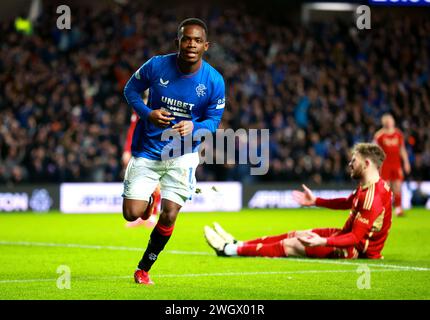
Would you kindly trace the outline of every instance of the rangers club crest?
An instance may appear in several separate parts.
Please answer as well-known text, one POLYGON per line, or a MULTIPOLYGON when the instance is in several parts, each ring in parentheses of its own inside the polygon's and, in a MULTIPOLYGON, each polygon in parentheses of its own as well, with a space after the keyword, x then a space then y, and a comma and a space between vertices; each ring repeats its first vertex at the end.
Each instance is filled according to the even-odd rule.
POLYGON ((196 92, 198 97, 201 97, 205 95, 206 93, 206 88, 204 84, 199 84, 196 88, 196 92))

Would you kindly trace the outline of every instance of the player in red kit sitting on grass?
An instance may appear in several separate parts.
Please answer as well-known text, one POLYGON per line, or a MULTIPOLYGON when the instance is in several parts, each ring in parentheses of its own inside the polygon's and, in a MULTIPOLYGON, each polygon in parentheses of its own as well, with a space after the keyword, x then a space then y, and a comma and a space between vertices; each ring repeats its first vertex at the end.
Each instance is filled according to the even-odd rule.
POLYGON ((233 236, 224 231, 220 225, 215 223, 215 230, 206 225, 204 230, 207 242, 214 249, 218 255, 227 256, 301 257, 320 258, 343 258, 348 259, 361 258, 382 259, 381 253, 391 225, 392 211, 391 199, 392 194, 388 185, 379 175, 379 169, 385 157, 383 150, 376 144, 360 143, 354 147, 349 165, 352 178, 358 180, 359 184, 357 188, 348 198, 328 199, 316 198, 310 189, 303 185, 304 192, 298 191, 293 192, 294 199, 302 206, 316 206, 334 209, 350 209, 350 215, 342 229, 330 228, 295 231, 276 236, 265 237, 243 242, 235 240, 233 236))
POLYGON ((402 216, 404 215, 401 203, 401 186, 404 179, 402 168, 402 162, 406 174, 409 174, 411 170, 402 132, 396 128, 394 117, 390 114, 384 114, 381 119, 382 125, 383 127, 378 131, 376 133, 374 137, 375 142, 384 150, 386 157, 381 169, 381 176, 385 181, 389 182, 394 195, 394 204, 396 216, 402 216))

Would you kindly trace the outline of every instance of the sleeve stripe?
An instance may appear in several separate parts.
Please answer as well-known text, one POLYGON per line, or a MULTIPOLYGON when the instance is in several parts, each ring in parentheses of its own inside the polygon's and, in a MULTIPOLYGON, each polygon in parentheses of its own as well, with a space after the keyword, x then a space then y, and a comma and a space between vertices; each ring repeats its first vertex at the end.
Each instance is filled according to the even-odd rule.
POLYGON ((374 183, 371 187, 371 190, 369 190, 371 193, 371 197, 370 197, 368 205, 366 209, 369 210, 371 209, 373 203, 375 191, 375 185, 374 183))
POLYGON ((366 193, 365 199, 363 205, 363 209, 367 210, 369 199, 371 196, 370 197, 372 185, 370 186, 369 187, 366 193))
POLYGON ((366 193, 363 204, 363 209, 367 208, 366 207, 366 206, 368 199, 370 188, 371 187, 369 187, 366 193))
POLYGON ((370 210, 372 206, 374 197, 375 185, 376 184, 372 184, 369 188, 366 194, 365 200, 363 205, 363 209, 368 210, 370 210))

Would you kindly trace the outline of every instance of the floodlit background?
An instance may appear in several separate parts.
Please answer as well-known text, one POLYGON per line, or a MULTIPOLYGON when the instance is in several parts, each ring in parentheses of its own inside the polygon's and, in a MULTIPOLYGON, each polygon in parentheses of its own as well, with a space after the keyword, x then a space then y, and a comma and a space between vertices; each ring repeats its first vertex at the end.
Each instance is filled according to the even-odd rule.
MULTIPOLYGON (((430 193, 430 8, 371 6, 371 30, 358 30, 355 9, 368 1, 322 3, 280 0, 250 1, 76 1, 20 0, 0 2, 0 298, 65 298, 84 299, 123 298, 284 299, 355 298, 428 299, 430 260, 428 248, 430 193), (122 157, 132 111, 124 99, 123 88, 130 76, 152 55, 173 53, 177 26, 184 19, 193 16, 201 18, 208 24, 211 47, 204 58, 222 73, 226 83, 226 106, 221 128, 270 129, 269 170, 266 175, 251 176, 249 165, 201 165, 196 172, 201 190, 184 208, 166 252, 154 268, 154 280, 161 286, 150 297, 137 294, 129 277, 145 246, 150 230, 144 228, 126 229, 121 214, 123 166, 122 157), (356 291, 356 262, 345 267, 296 261, 292 263, 265 260, 217 259, 203 241, 202 227, 217 220, 241 239, 285 232, 292 229, 343 225, 346 212, 326 214, 324 210, 286 210, 298 206, 291 200, 291 191, 305 183, 325 197, 345 196, 354 188, 346 169, 350 147, 360 141, 370 142, 380 126, 380 115, 390 111, 404 134, 412 171, 402 189, 406 219, 395 219, 385 251, 387 267, 376 267, 374 291, 356 291), (55 286, 57 266, 68 265, 77 279, 70 292, 61 291, 55 286), (71 11, 71 30, 57 29, 57 8, 67 4, 71 11), (220 277, 189 275, 210 272, 223 274, 226 290, 219 289, 220 277), (100 279, 101 271, 108 280, 100 279)), ((237 138, 238 151, 243 141, 237 138)))

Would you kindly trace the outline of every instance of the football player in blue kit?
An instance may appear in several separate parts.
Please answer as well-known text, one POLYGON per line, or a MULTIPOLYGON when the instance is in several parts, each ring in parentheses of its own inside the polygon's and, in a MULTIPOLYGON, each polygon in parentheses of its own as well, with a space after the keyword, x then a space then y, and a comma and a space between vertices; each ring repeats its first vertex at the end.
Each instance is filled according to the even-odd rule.
POLYGON ((123 204, 123 216, 128 221, 133 221, 139 218, 148 219, 152 210, 152 202, 151 195, 158 183, 161 187, 161 213, 157 224, 152 231, 148 245, 134 275, 135 282, 142 284, 153 284, 148 272, 172 234, 177 216, 181 208, 195 191, 195 170, 199 163, 198 148, 200 141, 192 141, 192 148, 180 148, 180 153, 173 157, 166 159, 166 151, 171 145, 171 141, 162 137, 166 130, 175 134, 183 143, 186 138, 193 137, 200 130, 207 130, 215 134, 221 120, 225 104, 225 85, 222 75, 203 59, 203 55, 209 48, 207 25, 201 20, 196 18, 189 18, 179 24, 176 42, 178 52, 166 55, 154 56, 141 66, 131 77, 125 87, 124 94, 128 103, 139 116, 132 140, 132 156, 128 164, 124 179, 123 204), (147 106, 142 99, 142 93, 149 88, 149 94, 147 106))

